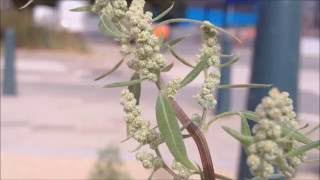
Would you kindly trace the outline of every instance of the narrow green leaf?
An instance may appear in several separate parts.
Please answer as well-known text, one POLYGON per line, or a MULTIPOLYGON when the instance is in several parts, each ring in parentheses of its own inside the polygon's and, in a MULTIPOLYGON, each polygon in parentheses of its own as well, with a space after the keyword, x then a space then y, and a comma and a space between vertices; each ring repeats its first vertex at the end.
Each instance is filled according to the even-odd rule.
POLYGON ((172 55, 179 61, 185 65, 192 68, 195 67, 193 65, 189 63, 184 59, 177 54, 171 46, 169 46, 169 49, 172 55))
POLYGON ((156 26, 160 26, 164 24, 179 23, 183 22, 190 23, 200 24, 200 25, 204 23, 201 21, 191 19, 181 18, 177 18, 175 19, 170 19, 163 21, 156 25, 156 26))
POLYGON ((243 135, 251 137, 252 135, 251 136, 251 131, 249 126, 248 121, 245 115, 241 113, 240 115, 241 119, 241 134, 243 134, 243 135))
POLYGON ((156 117, 158 125, 160 132, 164 139, 164 140, 175 159, 177 161, 184 165, 185 167, 196 170, 196 168, 190 160, 188 159, 185 144, 184 144, 182 135, 180 131, 178 122, 176 118, 176 115, 172 108, 168 98, 164 95, 163 94, 159 94, 156 104, 156 117))
POLYGON ((233 180, 233 179, 224 175, 217 173, 215 173, 217 179, 224 180, 233 180))
POLYGON ((25 8, 29 6, 30 4, 34 2, 34 0, 29 0, 26 4, 19 8, 20 10, 25 8))
POLYGON ((246 147, 250 145, 253 141, 253 138, 249 136, 242 135, 238 132, 228 127, 222 126, 223 129, 230 135, 236 139, 243 145, 246 147))
POLYGON ((219 114, 214 117, 214 118, 209 121, 208 122, 204 127, 204 131, 207 132, 210 126, 215 122, 220 119, 224 117, 236 115, 238 115, 241 113, 237 112, 225 112, 220 114, 219 114))
POLYGON ((241 57, 235 57, 235 58, 225 63, 218 66, 218 68, 221 68, 228 67, 233 64, 237 62, 240 58, 241 57))
POLYGON ((219 86, 220 89, 233 88, 267 88, 272 86, 272 84, 223 84, 219 86))
POLYGON ((160 72, 168 72, 169 71, 173 68, 174 64, 175 63, 171 63, 160 70, 162 71, 160 72))
MULTIPOLYGON (((175 19, 170 19, 163 21, 157 25, 159 26, 163 24, 179 23, 183 22, 190 23, 199 24, 201 25, 205 23, 207 24, 209 22, 196 20, 190 19, 181 18, 177 18, 175 19)), ((241 43, 241 40, 232 34, 221 28, 214 25, 210 23, 211 26, 217 30, 223 33, 224 33, 240 43, 241 43)))
POLYGON ((171 11, 174 6, 174 2, 173 1, 169 8, 164 11, 154 18, 153 19, 152 21, 154 22, 159 20, 165 16, 171 11))
POLYGON ((186 77, 182 80, 181 85, 181 87, 184 87, 185 86, 194 80, 201 72, 202 71, 207 68, 208 68, 207 62, 203 60, 201 61, 193 68, 191 72, 188 73, 186 77))
POLYGON ((318 125, 312 128, 312 129, 305 133, 305 135, 310 135, 311 134, 320 128, 320 124, 318 124, 318 125))
POLYGON ((289 152, 286 156, 291 157, 297 156, 301 155, 307 151, 315 148, 319 148, 320 146, 320 140, 316 141, 315 141, 302 146, 289 152))
MULTIPOLYGON (((141 89, 141 83, 137 83, 137 84, 130 85, 128 88, 131 93, 133 93, 135 98, 137 102, 138 105, 140 101, 141 89)), ((139 80, 140 78, 140 77, 139 73, 134 73, 131 79, 132 80, 139 80)))
POLYGON ((75 12, 91 12, 92 10, 92 6, 81 6, 83 7, 79 7, 71 9, 70 10, 70 11, 75 12))
POLYGON ((172 47, 184 40, 185 38, 190 37, 190 34, 187 34, 189 35, 179 37, 175 39, 169 40, 170 41, 166 42, 166 46, 171 46, 172 47))
POLYGON ((104 88, 109 88, 122 87, 134 85, 140 83, 145 80, 145 78, 143 79, 138 79, 124 82, 120 82, 109 84, 104 86, 104 88))
POLYGON ((100 27, 102 31, 112 36, 117 37, 123 37, 121 38, 126 37, 124 38, 128 37, 128 36, 119 30, 111 20, 110 17, 109 17, 104 14, 100 16, 100 27))
POLYGON ((114 67, 107 72, 94 79, 96 81, 108 76, 109 75, 113 73, 113 72, 119 68, 124 61, 124 58, 122 58, 114 67))

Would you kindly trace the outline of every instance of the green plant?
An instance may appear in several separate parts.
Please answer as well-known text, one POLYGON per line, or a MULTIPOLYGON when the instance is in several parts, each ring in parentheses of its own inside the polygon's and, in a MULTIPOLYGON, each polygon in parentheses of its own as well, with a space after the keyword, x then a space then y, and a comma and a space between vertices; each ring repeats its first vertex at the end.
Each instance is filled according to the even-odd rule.
POLYGON ((130 176, 126 173, 120 170, 122 163, 119 153, 119 148, 112 146, 107 146, 107 147, 103 149, 99 152, 98 159, 93 170, 90 175, 89 179, 96 180, 125 179, 130 179, 130 176))
POLYGON ((221 33, 228 33, 206 21, 202 22, 188 19, 171 19, 160 22, 162 24, 181 22, 187 22, 199 24, 203 37, 203 43, 197 62, 193 64, 185 60, 174 51, 175 44, 180 43, 185 37, 167 41, 157 37, 153 33, 153 22, 161 19, 173 8, 173 3, 167 10, 155 17, 152 13, 144 11, 145 0, 133 0, 129 8, 125 0, 96 0, 95 5, 77 8, 72 11, 89 11, 97 14, 100 18, 100 29, 105 33, 117 39, 121 45, 120 51, 123 58, 109 71, 96 79, 96 81, 109 75, 125 62, 134 71, 130 81, 118 82, 106 85, 105 88, 126 87, 122 92, 121 103, 124 109, 124 118, 127 124, 128 140, 133 139, 141 144, 135 151, 139 151, 136 156, 145 168, 152 170, 149 180, 158 169, 163 168, 176 179, 187 179, 196 174, 202 179, 208 180, 215 179, 231 179, 214 171, 214 167, 204 134, 212 124, 222 117, 233 115, 241 116, 241 133, 228 127, 222 127, 225 131, 240 142, 248 155, 247 163, 250 167, 254 179, 265 179, 276 177, 293 177, 296 168, 303 160, 304 155, 309 149, 319 148, 319 141, 312 141, 305 134, 301 133, 297 123, 291 100, 288 93, 280 92, 275 88, 271 89, 269 96, 264 98, 255 112, 226 112, 218 115, 210 121, 206 121, 207 111, 215 108, 216 102, 213 94, 217 89, 226 88, 266 88, 272 86, 261 84, 220 84, 220 69, 232 65, 240 58, 221 54, 217 37, 221 33), (201 73, 204 77, 204 81, 196 98, 202 110, 201 115, 196 114, 189 118, 175 99, 176 94, 181 91, 197 78, 201 73), (159 91, 155 107, 157 124, 155 127, 151 127, 150 122, 143 118, 139 104, 141 93, 141 86, 146 80, 155 84, 159 91), (190 72, 184 78, 176 78, 169 82, 164 82, 161 77, 163 73, 172 70, 173 64, 168 64, 161 53, 161 49, 169 49, 176 59, 190 68, 190 72), (184 142, 184 138, 192 137, 197 146, 201 159, 202 167, 189 159, 184 142), (162 143, 166 145, 174 159, 171 168, 163 159, 159 147, 162 143), (249 120, 256 122, 252 134, 248 124, 249 120), (150 152, 141 152, 140 147, 149 145, 150 152), (221 63, 221 57, 230 58, 227 62, 221 63), (189 134, 181 134, 185 129, 189 134), (277 168, 279 174, 275 174, 277 168))

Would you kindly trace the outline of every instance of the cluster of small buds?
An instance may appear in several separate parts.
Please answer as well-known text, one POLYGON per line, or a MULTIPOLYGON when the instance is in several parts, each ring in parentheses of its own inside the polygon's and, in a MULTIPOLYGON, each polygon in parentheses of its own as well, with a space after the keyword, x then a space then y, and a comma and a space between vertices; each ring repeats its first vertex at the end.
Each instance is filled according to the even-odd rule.
POLYGON ((203 107, 207 109, 214 109, 216 105, 217 102, 213 94, 217 87, 220 83, 220 79, 221 75, 220 76, 220 71, 215 71, 214 73, 210 73, 206 79, 200 91, 196 96, 197 99, 199 104, 203 107))
POLYGON ((212 25, 210 22, 205 22, 201 27, 201 28, 203 32, 203 36, 204 42, 202 46, 201 52, 199 58, 201 60, 206 60, 208 65, 211 66, 218 66, 220 63, 220 58, 221 48, 218 41, 217 36, 217 31, 212 25))
POLYGON ((110 1, 108 0, 96 0, 94 4, 91 9, 92 11, 93 12, 99 14, 101 13, 102 9, 103 9, 108 6, 110 1))
POLYGON ((144 0, 133 0, 131 5, 128 10, 126 14, 130 28, 130 37, 136 40, 136 45, 134 54, 135 56, 131 66, 136 67, 141 72, 142 76, 152 81, 157 81, 157 74, 165 65, 164 58, 160 52, 160 40, 153 34, 153 30, 151 25, 152 23, 152 12, 144 12, 144 8, 145 2, 144 0))
POLYGON ((294 148, 294 139, 289 135, 283 134, 280 124, 284 124, 292 128, 297 129, 298 124, 295 118, 295 113, 293 110, 292 101, 289 97, 289 93, 285 92, 280 93, 278 89, 272 88, 269 93, 269 96, 263 98, 261 103, 256 107, 256 113, 260 119, 257 124, 253 127, 254 141, 248 148, 249 155, 247 161, 247 163, 253 175, 262 179, 267 179, 267 177, 274 173, 274 167, 278 168, 285 176, 292 177, 298 165, 302 162, 303 156, 288 157, 284 155, 294 148))
POLYGON ((298 128, 298 124, 296 120, 296 114, 293 110, 292 100, 289 97, 289 93, 285 92, 280 93, 278 89, 274 88, 269 91, 269 96, 263 98, 261 103, 257 106, 256 110, 256 114, 258 115, 260 119, 268 118, 275 122, 279 123, 284 124, 293 128, 298 128))
POLYGON ((176 95, 181 86, 180 86, 182 79, 178 78, 179 79, 175 79, 171 81, 170 81, 165 89, 165 94, 168 96, 166 97, 174 98, 176 95))
POLYGON ((141 161, 142 164, 144 168, 149 169, 158 169, 162 167, 163 166, 163 162, 160 157, 153 155, 155 154, 144 152, 138 152, 136 155, 136 159, 140 161, 141 161))
POLYGON ((150 129, 150 124, 149 122, 144 120, 141 116, 141 111, 139 107, 138 106, 133 94, 126 89, 122 92, 121 104, 122 104, 124 108, 125 114, 124 118, 127 124, 128 130, 129 135, 133 137, 135 140, 144 145, 146 144, 150 144, 150 147, 154 149, 155 148, 162 142, 160 135, 157 131, 151 128, 150 129))
POLYGON ((192 174, 192 172, 190 170, 180 163, 176 161, 173 161, 172 165, 172 169, 175 171, 179 178, 179 179, 184 180, 189 178, 192 174))

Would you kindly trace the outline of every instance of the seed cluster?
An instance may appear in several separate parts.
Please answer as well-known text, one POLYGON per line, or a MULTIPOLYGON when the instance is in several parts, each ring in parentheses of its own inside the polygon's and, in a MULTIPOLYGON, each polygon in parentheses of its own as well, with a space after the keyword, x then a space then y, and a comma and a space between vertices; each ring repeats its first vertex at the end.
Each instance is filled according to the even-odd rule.
POLYGON ((149 122, 144 120, 141 116, 141 111, 137 104, 136 100, 133 94, 126 89, 122 92, 121 104, 123 105, 125 114, 124 118, 127 124, 128 130, 129 135, 131 136, 137 141, 143 145, 148 144, 149 144, 152 149, 156 148, 162 141, 159 133, 155 130, 151 128, 150 129, 150 124, 149 122))
POLYGON ((206 79, 200 91, 196 96, 196 98, 198 102, 203 108, 210 109, 214 109, 217 103, 217 102, 213 94, 217 87, 220 83, 220 76, 221 76, 219 71, 215 71, 214 73, 210 73, 206 79))
POLYGON ((134 58, 130 65, 132 67, 137 70, 141 72, 141 75, 152 81, 157 81, 157 74, 165 65, 164 58, 160 52, 160 42, 158 38, 153 34, 153 30, 151 25, 152 23, 152 12, 144 12, 143 7, 144 9, 145 1, 143 0, 133 0, 131 5, 129 9, 126 14, 128 20, 130 33, 130 37, 134 39, 136 43, 136 46, 134 50, 134 58))
POLYGON ((178 78, 168 82, 168 84, 165 90, 165 92, 167 96, 167 97, 174 98, 176 95, 181 86, 180 86, 182 79, 178 78))
POLYGON ((201 28, 203 32, 203 38, 204 42, 202 46, 201 52, 199 56, 200 60, 205 60, 209 66, 218 66, 220 63, 220 56, 221 48, 218 41, 217 36, 217 31, 212 25, 210 22, 204 22, 204 23, 201 27, 201 28))
POLYGON ((261 104, 257 105, 256 112, 260 120, 253 128, 254 139, 254 143, 249 146, 248 149, 249 157, 248 155, 247 163, 253 175, 262 179, 267 179, 268 176, 274 173, 274 168, 279 169, 286 177, 293 177, 296 167, 302 162, 303 156, 288 157, 284 155, 294 148, 294 139, 289 135, 285 135, 282 131, 282 127, 278 124, 284 123, 292 128, 296 129, 298 125, 295 118, 295 113, 293 110, 292 101, 289 97, 289 93, 285 92, 280 93, 278 89, 274 88, 269 92, 269 96, 263 98, 261 104))
POLYGON ((163 163, 161 159, 162 158, 158 158, 160 157, 153 155, 155 154, 144 152, 138 152, 136 155, 136 159, 140 161, 141 161, 142 164, 144 168, 149 169, 157 169, 161 167, 162 167, 163 163))
POLYGON ((190 170, 180 163, 176 161, 173 161, 172 166, 172 168, 176 173, 179 177, 179 179, 184 180, 189 179, 189 178, 192 174, 192 172, 190 170))

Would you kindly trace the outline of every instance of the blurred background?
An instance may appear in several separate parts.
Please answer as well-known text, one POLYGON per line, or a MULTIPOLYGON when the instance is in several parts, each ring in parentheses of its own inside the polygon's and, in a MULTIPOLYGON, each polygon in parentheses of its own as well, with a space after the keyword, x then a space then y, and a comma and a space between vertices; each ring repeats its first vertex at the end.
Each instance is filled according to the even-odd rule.
MULTIPOLYGON (((101 89, 104 84, 129 79, 132 73, 127 67, 123 66, 112 75, 98 82, 92 80, 110 69, 120 60, 119 45, 111 39, 98 31, 98 17, 89 13, 77 13, 68 11, 73 8, 90 4, 94 0, 37 0, 24 10, 17 10, 28 0, 1 0, 1 100, 1 179, 98 179, 146 179, 150 172, 144 170, 131 151, 138 145, 131 141, 120 143, 126 137, 126 130, 119 101, 120 89, 101 89)), ((258 0, 175 0, 175 8, 163 19, 174 18, 188 18, 200 20, 208 20, 218 26, 222 27, 242 40, 241 44, 225 36, 220 36, 224 54, 240 55, 241 60, 230 68, 223 71, 223 83, 271 83, 289 92, 296 101, 295 105, 301 124, 308 123, 311 128, 319 123, 319 34, 320 30, 319 1, 315 0, 302 1, 284 0, 274 1, 258 0)), ((226 175, 238 179, 241 152, 239 144, 221 129, 221 125, 240 128, 239 119, 232 117, 216 123, 207 135, 216 171, 226 175)), ((176 46, 176 52, 194 64, 201 45, 201 35, 198 26, 183 23, 158 28, 155 33, 163 35, 169 40, 188 34, 192 35, 176 46)), ((266 90, 234 89, 217 93, 217 97, 221 100, 215 113, 253 109, 261 97, 266 94, 266 90)), ((144 83, 142 100, 143 116, 155 124, 154 105, 157 91, 151 83, 144 83)), ((200 108, 192 97, 198 90, 201 80, 194 82, 178 95, 177 99, 189 114, 200 112, 200 108)), ((303 164, 297 173, 297 179, 315 180, 319 178, 319 162, 303 164)), ((147 0, 147 6, 155 15, 170 7, 171 0, 147 0)), ((165 80, 184 76, 191 70, 176 61, 173 70, 164 74, 165 80)), ((196 147, 192 141, 187 140, 189 157, 200 163, 196 147)), ((307 160, 319 160, 319 151, 313 151, 308 155, 307 160)), ((161 180, 170 177, 161 171, 155 175, 161 180)), ((168 63, 175 60, 169 52, 164 52, 168 63)), ((164 158, 169 161, 173 159, 168 153, 164 153, 164 158)), ((318 139, 319 130, 310 136, 318 139)), ((164 152, 166 147, 161 147, 164 152)))

